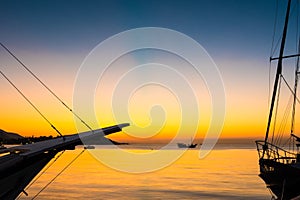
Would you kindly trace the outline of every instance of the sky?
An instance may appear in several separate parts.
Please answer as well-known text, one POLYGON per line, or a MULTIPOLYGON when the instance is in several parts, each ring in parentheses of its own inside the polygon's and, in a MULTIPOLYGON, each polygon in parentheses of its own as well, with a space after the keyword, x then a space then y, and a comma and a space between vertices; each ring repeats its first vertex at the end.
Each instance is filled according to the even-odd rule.
MULTIPOLYGON (((81 87, 81 93, 76 93, 78 81, 83 64, 88 61, 87 57, 97 45, 116 34, 133 29, 147 27, 158 27, 182 33, 200 44, 213 60, 220 74, 226 95, 224 125, 220 136, 224 138, 247 137, 263 138, 267 122, 269 90, 269 58, 271 53, 276 5, 276 1, 270 0, 219 0, 177 1, 159 0, 147 1, 104 1, 30 0, 26 1, 16 0, 0 0, 0 41, 12 51, 52 90, 72 108, 74 104, 74 92, 84 100, 85 92, 91 88, 81 87)), ((211 122, 212 112, 211 92, 205 82, 205 76, 195 82, 192 76, 193 72, 188 70, 189 64, 171 53, 144 49, 118 57, 94 89, 93 100, 81 103, 79 113, 94 129, 123 122, 130 122, 132 126, 110 138, 125 141, 150 141, 173 140, 179 130, 184 133, 178 139, 188 140, 192 137, 203 138, 210 127, 220 126, 211 122), (187 73, 186 77, 191 84, 196 100, 187 100, 184 86, 179 82, 173 83, 176 78, 172 78, 172 73, 163 70, 171 70, 164 65, 180 67, 180 75, 187 73), (113 101, 109 97, 115 95, 113 85, 125 73, 129 78, 125 78, 121 90, 113 101), (161 77, 159 81, 167 80, 173 86, 167 87, 157 84, 157 76, 164 73, 169 74, 161 77), (94 108, 95 121, 89 112, 85 113, 85 106, 94 108), (135 67, 143 65, 132 73, 126 74, 135 67), (148 84, 153 79, 154 84, 143 85, 143 81, 148 84), (198 108, 192 106, 195 102, 199 104, 198 108), (155 62, 157 64, 142 65, 155 62)), ((34 79, 11 58, 2 48, 0 54, 1 61, 0 68, 17 86, 64 135, 85 129, 76 125, 73 116, 34 79)), ((0 128, 27 136, 36 135, 57 135, 37 113, 4 79, 0 77, 1 105, 0 128)), ((278 41, 281 34, 286 2, 278 1, 278 17, 274 42, 278 41)), ((103 57, 113 54, 122 46, 114 46, 100 55, 99 60, 103 57)), ((293 45, 288 39, 287 46, 293 50, 293 45)), ((275 65, 272 65, 271 72, 275 71, 275 65)), ((293 5, 293 14, 297 13, 293 5)), ((195 53, 191 48, 189 54, 195 53)), ((290 32, 297 32, 293 28, 290 32)), ((128 43, 137 41, 125 41, 128 43)), ((140 40, 146 39, 141 36, 140 40)))

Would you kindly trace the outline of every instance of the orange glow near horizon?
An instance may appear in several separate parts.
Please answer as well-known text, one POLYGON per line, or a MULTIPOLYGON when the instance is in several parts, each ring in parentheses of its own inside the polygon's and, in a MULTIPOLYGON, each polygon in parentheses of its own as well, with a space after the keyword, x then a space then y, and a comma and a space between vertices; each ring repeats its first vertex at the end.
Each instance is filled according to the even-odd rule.
MULTIPOLYGON (((12 94, 10 95, 6 95, 2 100, 7 106, 3 107, 2 110, 1 120, 2 124, 1 128, 7 131, 16 132, 26 136, 53 135, 57 135, 44 120, 25 102, 16 94, 12 99, 12 94)), ((228 104, 226 120, 225 118, 223 131, 221 137, 257 137, 264 132, 266 117, 259 114, 256 116, 257 112, 249 110, 244 115, 240 115, 239 108, 231 110, 228 104)), ((57 115, 57 111, 45 105, 42 105, 44 113, 47 113, 47 117, 52 120, 52 123, 63 133, 68 134, 77 132, 72 115, 62 109, 59 110, 59 116, 57 115)), ((144 135, 143 138, 151 137, 159 140, 171 138, 178 128, 178 119, 170 117, 164 127, 155 135, 151 135, 153 133, 148 133, 149 135, 144 135)), ((143 113, 138 113, 138 111, 133 111, 132 115, 138 118, 135 125, 143 126, 149 124, 149 116, 143 119, 143 113)), ((201 121, 200 125, 197 131, 198 132, 197 137, 203 137, 209 126, 209 120, 207 119, 201 121)), ((112 115, 106 115, 102 115, 101 119, 106 119, 106 121, 102 120, 100 125, 103 127, 115 124, 112 115)), ((109 136, 112 138, 121 140, 129 137, 124 134, 118 133, 113 136, 109 136)), ((131 128, 127 128, 123 130, 126 132, 126 130, 131 128)), ((187 138, 190 138, 187 133, 187 138)))
MULTIPOLYGON (((157 86, 147 87, 146 85, 143 91, 138 90, 132 94, 131 99, 128 103, 128 111, 132 121, 122 121, 115 119, 117 113, 112 114, 112 107, 107 104, 101 102, 110 100, 100 93, 109 94, 109 87, 104 91, 96 91, 95 102, 95 112, 98 122, 97 124, 87 116, 81 117, 95 129, 112 125, 119 123, 131 122, 131 127, 125 128, 123 132, 108 137, 120 142, 158 142, 169 141, 174 138, 181 126, 186 133, 178 138, 189 142, 193 132, 187 123, 181 125, 179 102, 173 94, 162 87, 157 86), (155 123, 160 124, 157 127, 155 123)), ((226 113, 223 130, 221 134, 221 138, 263 138, 265 131, 268 111, 267 100, 266 87, 260 86, 266 83, 253 83, 252 80, 243 80, 243 88, 240 84, 240 76, 226 71, 223 75, 226 97, 226 113)), ((1 104, 0 129, 10 132, 15 132, 25 136, 47 136, 51 135, 56 136, 57 134, 17 92, 1 77, 0 89, 2 93, 1 104)), ((20 75, 16 76, 9 74, 21 90, 63 134, 72 134, 77 132, 76 124, 71 113, 67 110, 49 94, 33 80, 25 74, 23 79, 20 80, 20 75)), ((59 76, 50 70, 46 72, 38 74, 45 83, 54 91, 72 108, 72 95, 76 73, 74 69, 69 72, 59 76)), ((199 99, 200 109, 199 126, 196 130, 196 140, 204 138, 210 124, 211 110, 209 92, 204 90, 205 86, 201 85, 196 89, 201 92, 197 93, 199 99)), ((104 82, 109 85, 109 79, 104 82)), ((196 116, 189 116, 193 118, 196 116)))
MULTIPOLYGON (((19 133, 24 136, 32 136, 51 135, 55 136, 56 132, 39 116, 33 108, 29 105, 17 94, 11 91, 12 89, 8 87, 6 94, 2 99, 2 113, 0 117, 1 124, 1 128, 7 131, 19 133)), ((261 113, 259 113, 251 107, 247 109, 242 110, 241 105, 234 103, 236 97, 231 98, 227 97, 228 102, 227 107, 226 117, 224 122, 224 126, 221 137, 223 138, 250 137, 258 137, 263 135, 265 127, 266 117, 264 110, 260 109, 261 113)), ((166 121, 162 129, 160 126, 155 132, 151 132, 151 130, 155 130, 155 126, 148 127, 147 131, 140 135, 136 132, 136 138, 126 134, 127 130, 131 128, 131 127, 124 129, 125 133, 118 133, 109 137, 118 141, 140 141, 163 141, 172 139, 179 128, 180 120, 178 117, 178 110, 172 110, 172 104, 171 102, 166 101, 167 107, 163 107, 167 110, 171 110, 167 115, 163 114, 166 118, 166 121)), ((42 111, 47 117, 62 133, 67 134, 75 133, 77 132, 73 117, 68 111, 61 108, 57 109, 57 105, 50 107, 51 103, 41 98, 41 102, 38 104, 42 111)), ((135 105, 138 108, 142 106, 138 106, 139 103, 146 103, 141 101, 141 95, 138 100, 131 105, 131 116, 135 121, 130 125, 142 127, 148 126, 151 121, 149 114, 143 115, 150 109, 140 110, 134 110, 135 105)), ((100 126, 103 127, 115 124, 114 117, 108 112, 110 108, 98 109, 102 111, 99 115, 100 126)), ((209 118, 202 117, 198 126, 196 138, 203 138, 209 126, 209 118)), ((185 139, 190 140, 190 133, 187 132, 185 139)), ((201 113, 201 116, 206 116, 208 113, 201 113)), ((260 105, 254 105, 254 107, 263 107, 260 105)), ((94 125, 93 128, 98 128, 99 126, 94 125)), ((188 131, 188 124, 184 124, 185 125, 188 131)), ((175 106, 177 101, 173 101, 175 106)))

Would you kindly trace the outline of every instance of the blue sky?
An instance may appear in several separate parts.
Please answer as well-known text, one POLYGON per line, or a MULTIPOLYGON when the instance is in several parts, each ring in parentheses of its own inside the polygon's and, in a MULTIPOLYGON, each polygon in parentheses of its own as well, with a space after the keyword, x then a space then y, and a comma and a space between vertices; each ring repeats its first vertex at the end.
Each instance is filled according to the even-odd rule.
POLYGON ((91 49, 98 43, 103 40, 112 35, 128 29, 147 26, 163 27, 173 29, 185 33, 199 42, 211 53, 218 55, 239 53, 241 48, 245 54, 253 52, 264 53, 265 49, 258 48, 259 44, 269 45, 270 41, 270 36, 272 32, 275 5, 274 1, 268 0, 261 1, 257 0, 243 1, 236 0, 176 1, 160 1, 156 0, 152 1, 137 1, 133 0, 129 1, 60 1, 56 0, 52 1, 42 0, 44 1, 32 0, 27 1, 13 0, 1 0, 0 15, 0 22, 2 26, 0 34, 1 41, 11 46, 15 46, 19 48, 26 48, 35 47, 51 51, 83 51, 82 49, 91 49))

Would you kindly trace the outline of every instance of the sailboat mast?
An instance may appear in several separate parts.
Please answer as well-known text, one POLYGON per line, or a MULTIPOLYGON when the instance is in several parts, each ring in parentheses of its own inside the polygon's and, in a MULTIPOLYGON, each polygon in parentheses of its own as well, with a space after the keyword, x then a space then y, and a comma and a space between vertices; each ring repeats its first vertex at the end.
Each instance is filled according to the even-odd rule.
POLYGON ((291 0, 288 0, 288 2, 286 14, 284 27, 282 37, 279 55, 277 66, 277 70, 274 84, 273 91, 270 108, 268 121, 265 138, 265 146, 266 144, 268 139, 273 112, 275 102, 278 89, 278 85, 280 76, 282 72, 282 62, 285 44, 289 17, 290 10, 291 0))
MULTIPOLYGON (((298 80, 300 78, 298 77, 300 72, 299 71, 299 58, 298 56, 297 60, 295 72, 295 76, 294 91, 293 107, 292 114, 292 119, 291 130, 291 134, 295 133, 294 132, 295 120, 296 107, 297 93, 298 80)), ((299 37, 298 46, 298 54, 300 51, 300 39, 299 37)))

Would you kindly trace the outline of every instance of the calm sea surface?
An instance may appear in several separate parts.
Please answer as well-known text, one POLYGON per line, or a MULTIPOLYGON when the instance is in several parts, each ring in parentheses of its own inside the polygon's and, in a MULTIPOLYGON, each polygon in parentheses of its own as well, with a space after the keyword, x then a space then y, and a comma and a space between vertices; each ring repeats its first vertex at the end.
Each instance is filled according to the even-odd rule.
MULTIPOLYGON (((187 150, 177 161, 170 165, 159 170, 152 172, 135 174, 123 172, 113 169, 101 163, 90 154, 94 151, 105 152, 109 155, 113 155, 116 150, 103 147, 98 147, 93 150, 86 151, 68 168, 44 190, 35 199, 126 199, 206 199, 210 200, 221 199, 270 199, 270 195, 263 182, 258 176, 258 160, 256 150, 252 147, 227 147, 219 147, 212 151, 208 156, 203 159, 199 159, 199 150, 187 150)), ((20 199, 31 199, 77 155, 82 151, 82 146, 73 151, 66 151, 33 185, 25 191, 29 194, 29 196, 21 195, 20 199)), ((140 153, 147 153, 153 149, 130 147, 130 151, 136 151, 140 153)), ((134 161, 127 160, 128 162, 121 162, 120 165, 135 165, 134 161)), ((175 149, 165 150, 168 153, 181 150, 175 149)))

